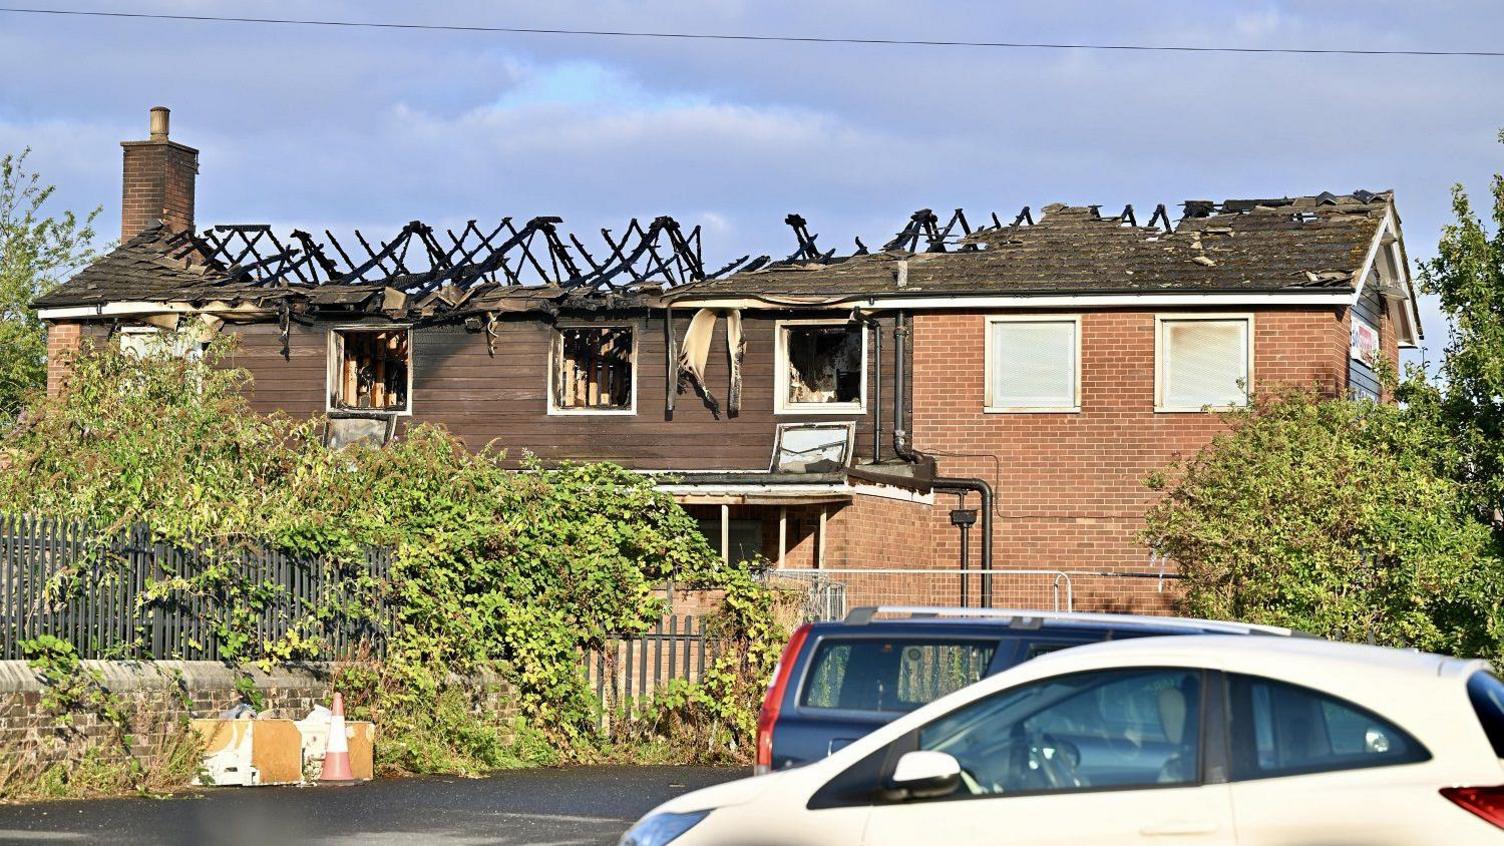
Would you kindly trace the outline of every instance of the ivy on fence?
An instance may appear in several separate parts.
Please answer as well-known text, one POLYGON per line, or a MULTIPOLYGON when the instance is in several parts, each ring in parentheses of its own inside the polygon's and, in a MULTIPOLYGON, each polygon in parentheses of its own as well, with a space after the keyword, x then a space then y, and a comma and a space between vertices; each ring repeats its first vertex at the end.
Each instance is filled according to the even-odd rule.
MULTIPOLYGON (((318 422, 255 414, 246 401, 249 376, 233 367, 231 342, 218 339, 197 362, 151 352, 138 359, 105 345, 84 347, 61 394, 37 400, 21 423, 0 437, 0 500, 14 511, 94 524, 108 532, 139 524, 151 526, 151 542, 201 555, 200 566, 176 569, 141 593, 148 605, 180 602, 214 625, 202 633, 212 654, 231 664, 330 654, 324 627, 372 611, 374 591, 384 591, 387 621, 383 660, 359 665, 367 683, 353 704, 383 724, 382 760, 388 769, 473 771, 496 765, 507 737, 540 737, 568 754, 587 754, 598 738, 597 709, 581 670, 580 656, 615 637, 645 632, 665 611, 653 588, 667 580, 745 593, 737 569, 722 566, 690 517, 642 476, 608 464, 504 469, 500 444, 475 451, 441 429, 418 425, 385 449, 324 447, 318 422), (295 560, 322 559, 344 569, 339 590, 325 592, 311 605, 295 605, 271 636, 257 625, 270 607, 284 607, 271 574, 242 566, 246 550, 271 550, 295 560), (493 669, 508 682, 528 723, 522 731, 499 731, 456 681, 493 669), (390 550, 391 564, 385 580, 361 565, 370 548, 390 550)), ((755 676, 762 662, 741 660, 755 676)))

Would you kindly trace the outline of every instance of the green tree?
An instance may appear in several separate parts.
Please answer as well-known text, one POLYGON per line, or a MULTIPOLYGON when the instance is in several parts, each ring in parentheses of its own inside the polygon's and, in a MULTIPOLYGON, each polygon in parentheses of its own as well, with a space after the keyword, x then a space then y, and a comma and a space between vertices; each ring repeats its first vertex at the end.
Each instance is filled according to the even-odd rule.
POLYGON ((0 156, 0 426, 18 414, 28 394, 46 384, 46 332, 31 303, 61 283, 71 271, 88 263, 95 256, 93 223, 100 211, 98 207, 81 219, 70 210, 54 216, 44 210, 54 193, 55 187, 43 184, 39 175, 25 168, 28 151, 0 156))
POLYGON ((1178 563, 1184 575, 1183 609, 1193 615, 1283 625, 1342 640, 1416 647, 1455 654, 1498 657, 1504 633, 1499 610, 1504 599, 1504 567, 1492 550, 1488 530, 1471 512, 1463 486, 1449 476, 1459 458, 1448 432, 1404 407, 1363 401, 1323 399, 1308 391, 1288 391, 1257 397, 1251 408, 1226 415, 1230 427, 1196 457, 1149 481, 1166 495, 1147 514, 1145 540, 1178 563))
POLYGON ((1423 290, 1437 296, 1452 328, 1440 370, 1441 382, 1437 390, 1416 389, 1406 400, 1434 414, 1451 433, 1460 450, 1455 472, 1466 485, 1480 518, 1492 524, 1497 532, 1504 528, 1501 511, 1504 507, 1504 175, 1496 174, 1492 181, 1491 228, 1478 216, 1461 185, 1453 187, 1453 208, 1456 220, 1444 229, 1437 257, 1421 266, 1423 290))

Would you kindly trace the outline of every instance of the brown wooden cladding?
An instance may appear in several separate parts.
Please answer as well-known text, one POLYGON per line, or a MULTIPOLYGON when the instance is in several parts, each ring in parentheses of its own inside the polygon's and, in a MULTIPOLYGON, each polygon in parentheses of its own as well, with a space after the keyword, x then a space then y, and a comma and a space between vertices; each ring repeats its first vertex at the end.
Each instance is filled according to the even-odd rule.
MULTIPOLYGON (((548 462, 567 460, 608 460, 635 469, 694 470, 735 469, 764 470, 769 466, 776 423, 856 420, 858 458, 871 458, 875 386, 875 351, 868 335, 866 408, 864 415, 774 414, 774 333, 776 320, 830 315, 742 313, 746 350, 742 373, 742 406, 739 416, 716 418, 693 391, 676 395, 672 419, 665 414, 666 374, 663 314, 638 312, 605 319, 560 317, 560 325, 631 324, 638 333, 635 414, 548 413, 548 368, 554 325, 535 316, 509 317, 498 322, 494 356, 488 353, 485 335, 457 325, 420 327, 414 330, 412 417, 403 419, 399 429, 416 422, 441 424, 476 449, 492 442, 506 450, 511 463, 530 453, 548 462)), ((251 402, 262 413, 278 410, 300 417, 324 413, 329 328, 348 324, 293 325, 289 359, 283 359, 278 328, 271 323, 234 327, 242 342, 230 363, 253 374, 251 402)), ((730 383, 724 320, 717 325, 706 374, 712 393, 724 408, 730 383)), ((884 321, 881 396, 885 455, 892 426, 893 350, 891 321, 884 321)), ((687 311, 674 312, 675 337, 681 340, 692 313, 687 311)))

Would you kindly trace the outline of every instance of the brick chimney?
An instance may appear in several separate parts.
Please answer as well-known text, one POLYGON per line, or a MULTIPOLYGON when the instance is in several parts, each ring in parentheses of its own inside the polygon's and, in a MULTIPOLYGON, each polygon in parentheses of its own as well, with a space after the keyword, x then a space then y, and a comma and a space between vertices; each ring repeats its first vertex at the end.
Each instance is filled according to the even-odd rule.
POLYGON ((195 182, 198 169, 198 150, 169 140, 169 108, 158 106, 150 109, 150 135, 148 141, 123 141, 123 186, 121 216, 121 241, 128 240, 159 221, 175 232, 194 227, 195 182))

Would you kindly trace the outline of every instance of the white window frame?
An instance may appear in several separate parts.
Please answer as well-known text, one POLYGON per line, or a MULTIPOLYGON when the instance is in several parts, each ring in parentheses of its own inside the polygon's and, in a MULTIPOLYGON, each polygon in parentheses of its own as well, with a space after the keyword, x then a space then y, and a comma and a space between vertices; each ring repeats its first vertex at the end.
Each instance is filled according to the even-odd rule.
MULTIPOLYGON (((124 353, 132 354, 126 346, 127 337, 149 336, 159 339, 164 335, 164 330, 157 326, 145 325, 122 326, 116 334, 116 343, 119 350, 124 353)), ((197 343, 196 348, 181 351, 164 348, 162 349, 172 357, 187 361, 196 362, 202 360, 205 344, 197 343)))
POLYGON ((547 356, 546 375, 546 392, 547 412, 548 416, 632 416, 637 414, 639 379, 639 350, 645 322, 639 321, 592 322, 586 321, 569 321, 556 324, 551 330, 547 356), (562 362, 563 331, 571 329, 612 329, 629 328, 632 333, 632 343, 630 356, 631 370, 631 388, 630 403, 627 408, 570 408, 558 406, 555 390, 555 382, 559 366, 562 362))
POLYGON ((844 458, 846 467, 853 465, 856 456, 855 421, 819 421, 817 422, 780 423, 775 424, 775 439, 769 469, 770 473, 778 472, 778 461, 786 430, 804 427, 843 427, 846 438, 844 458))
POLYGON ((809 318, 799 319, 776 320, 774 324, 774 364, 775 374, 774 412, 779 415, 849 415, 866 413, 868 372, 870 365, 868 358, 868 331, 864 325, 847 319, 809 318), (839 403, 797 403, 788 401, 789 384, 788 363, 785 335, 785 328, 799 326, 851 326, 854 324, 861 337, 861 375, 858 401, 839 403))
POLYGON ((403 417, 412 416, 415 399, 413 391, 416 355, 413 327, 409 324, 392 324, 350 323, 329 326, 326 335, 326 386, 324 394, 326 412, 346 412, 403 417), (340 406, 332 403, 335 367, 340 360, 337 342, 338 333, 355 331, 372 332, 400 331, 407 334, 407 376, 406 407, 400 410, 384 409, 357 409, 340 406))
POLYGON ((1253 313, 1172 313, 1155 315, 1155 365, 1154 410, 1158 413, 1197 413, 1205 411, 1223 411, 1247 407, 1249 397, 1253 391, 1255 367, 1254 351, 1255 317, 1253 313), (1244 382, 1244 397, 1243 402, 1225 405, 1185 406, 1170 406, 1165 403, 1164 398, 1168 382, 1167 373, 1169 366, 1165 325, 1170 323, 1191 322, 1229 322, 1240 321, 1246 323, 1246 368, 1244 382))
POLYGON ((1073 414, 1081 412, 1082 336, 1080 314, 1010 314, 1006 315, 986 315, 984 321, 984 364, 983 413, 1002 414, 1028 414, 1051 413, 1073 414), (1014 406, 998 405, 993 402, 993 375, 999 364, 993 338, 993 325, 1003 323, 1063 323, 1072 322, 1075 342, 1073 357, 1073 387, 1074 393, 1071 406, 1014 406))

